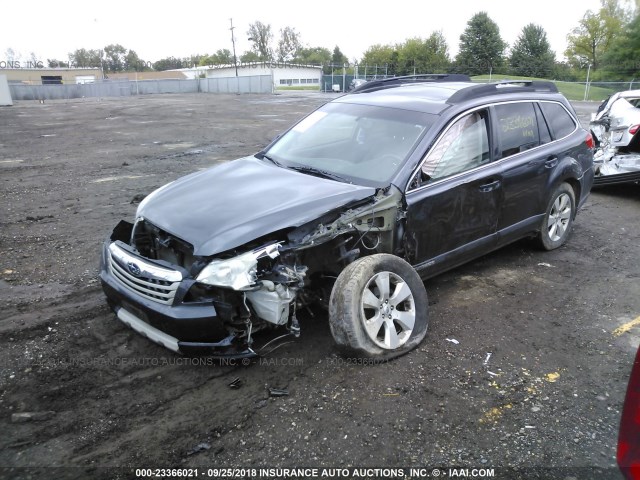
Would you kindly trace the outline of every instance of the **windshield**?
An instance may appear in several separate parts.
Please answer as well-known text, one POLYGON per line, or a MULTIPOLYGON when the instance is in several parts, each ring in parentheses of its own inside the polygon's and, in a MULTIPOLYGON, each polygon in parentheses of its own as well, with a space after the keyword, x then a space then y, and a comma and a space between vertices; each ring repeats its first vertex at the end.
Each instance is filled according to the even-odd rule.
POLYGON ((268 158, 284 167, 297 169, 309 173, 313 170, 326 173, 331 177, 359 184, 372 185, 387 184, 399 169, 433 121, 434 116, 424 113, 385 107, 339 103, 330 103, 309 115, 285 134, 264 153, 268 158))

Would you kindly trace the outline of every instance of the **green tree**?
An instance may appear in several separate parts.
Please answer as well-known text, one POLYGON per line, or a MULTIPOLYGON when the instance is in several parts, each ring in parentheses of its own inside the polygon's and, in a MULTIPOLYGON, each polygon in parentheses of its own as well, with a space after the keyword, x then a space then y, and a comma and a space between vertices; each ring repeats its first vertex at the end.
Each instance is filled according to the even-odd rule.
POLYGON ((360 62, 360 65, 375 67, 375 71, 367 69, 367 74, 384 74, 388 69, 388 65, 392 64, 397 55, 393 55, 396 50, 396 46, 388 45, 375 44, 366 50, 360 62))
POLYGON ((219 49, 212 55, 204 55, 199 58, 198 64, 199 66, 216 65, 233 65, 233 57, 231 51, 228 49, 219 49))
POLYGON ((543 27, 531 23, 525 26, 516 41, 511 50, 509 61, 512 73, 516 75, 535 77, 542 77, 549 78, 553 74, 555 63, 555 55, 551 48, 547 38, 547 34, 543 27))
POLYGON ((249 39, 252 43, 252 50, 258 57, 259 61, 269 61, 273 59, 273 52, 271 46, 273 38, 273 34, 271 30, 271 26, 258 21, 254 22, 256 23, 250 24, 249 29, 247 32, 249 39))
POLYGON ((331 52, 327 48, 321 47, 301 47, 296 53, 295 57, 293 58, 293 62, 302 64, 313 65, 327 65, 331 63, 331 52))
POLYGON ((129 50, 124 58, 124 71, 145 71, 150 69, 146 66, 144 61, 139 57, 135 51, 129 50))
POLYGON ((215 54, 211 55, 205 54, 199 60, 198 65, 201 66, 213 65, 218 64, 217 60, 217 56, 215 54))
POLYGON ((176 69, 184 68, 182 60, 174 57, 168 57, 159 60, 153 63, 153 69, 157 71, 173 70, 176 69))
POLYGON ((404 43, 397 48, 398 54, 398 75, 404 75, 416 73, 424 73, 424 66, 426 54, 426 50, 424 40, 416 37, 416 38, 407 39, 404 43))
POLYGON ((201 59, 205 57, 207 55, 197 54, 193 54, 188 57, 183 57, 182 60, 183 68, 192 68, 198 66, 200 63, 201 59))
POLYGON ((614 37, 608 50, 603 53, 601 65, 608 71, 608 76, 612 78, 621 79, 630 79, 640 77, 640 64, 638 59, 640 59, 640 13, 625 27, 621 35, 614 37))
POLYGON ((69 53, 70 62, 74 65, 81 68, 100 68, 102 65, 102 50, 97 49, 93 50, 89 50, 83 48, 75 50, 73 53, 69 53))
POLYGON ((449 71, 451 63, 451 59, 449 53, 449 47, 442 31, 433 32, 426 40, 425 44, 428 51, 429 52, 427 65, 425 67, 425 73, 445 73, 449 71))
POLYGON ((125 58, 127 51, 122 45, 118 44, 112 44, 104 47, 105 59, 105 70, 112 73, 124 71, 125 62, 125 58))
POLYGON ((228 49, 218 49, 215 54, 214 57, 218 64, 233 64, 233 57, 232 52, 228 49))
POLYGON ((336 45, 334 48, 331 59, 331 63, 335 66, 343 66, 343 65, 348 63, 348 58, 341 52, 340 48, 336 45))
POLYGON ((300 37, 294 28, 286 27, 280 30, 280 37, 276 52, 278 61, 283 62, 291 62, 296 56, 297 52, 301 47, 300 37))
POLYGON ((47 64, 49 68, 68 68, 69 64, 70 63, 62 61, 55 59, 47 59, 47 64))
POLYGON ((504 63, 504 51, 508 45, 501 38, 498 25, 492 20, 491 20, 486 12, 478 12, 469 21, 466 28, 460 37, 460 41, 459 52, 456 58, 457 69, 470 75, 476 75, 486 73, 494 72, 502 67, 504 63))
POLYGON ((601 9, 596 13, 590 10, 585 13, 578 26, 574 28, 567 37, 567 47, 565 54, 570 65, 579 68, 586 68, 589 64, 594 71, 598 69, 601 56, 607 51, 613 39, 628 21, 628 11, 615 0, 601 0, 601 9))
MULTIPOLYGON (((405 75, 431 73, 443 73, 449 70, 450 61, 448 50, 448 46, 446 40, 441 32, 433 32, 427 39, 413 38, 406 40, 403 44, 396 47, 398 54, 398 64, 396 70, 396 74, 405 75)), ((394 62, 392 54, 390 63, 394 62)))
POLYGON ((574 82, 585 79, 583 73, 570 66, 567 62, 555 62, 553 72, 551 76, 554 80, 574 82))
POLYGON ((251 63, 260 62, 264 60, 260 57, 260 55, 253 51, 248 51, 244 53, 239 57, 239 61, 242 63, 251 63))

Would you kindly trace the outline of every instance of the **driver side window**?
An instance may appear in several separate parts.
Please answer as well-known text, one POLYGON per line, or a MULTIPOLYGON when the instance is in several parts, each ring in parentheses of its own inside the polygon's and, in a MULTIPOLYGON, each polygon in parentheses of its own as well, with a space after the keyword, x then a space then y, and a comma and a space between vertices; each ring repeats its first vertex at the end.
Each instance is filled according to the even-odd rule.
POLYGON ((422 165, 421 170, 423 179, 432 180, 445 178, 490 162, 488 134, 488 115, 486 110, 471 113, 459 119, 450 127, 429 152, 422 165))

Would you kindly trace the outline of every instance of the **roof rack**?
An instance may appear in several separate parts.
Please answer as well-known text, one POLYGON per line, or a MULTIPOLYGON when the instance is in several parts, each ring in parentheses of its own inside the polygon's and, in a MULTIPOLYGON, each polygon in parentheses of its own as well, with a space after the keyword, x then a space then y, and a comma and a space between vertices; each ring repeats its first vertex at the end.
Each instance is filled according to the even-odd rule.
POLYGON ((444 82, 471 82, 469 75, 459 74, 420 74, 418 75, 413 75, 393 77, 377 80, 370 81, 359 86, 349 93, 361 93, 379 90, 387 88, 391 88, 402 84, 419 83, 444 82))
POLYGON ((494 95, 500 93, 544 92, 553 93, 559 93, 556 84, 550 81, 526 80, 503 80, 503 81, 473 85, 455 92, 446 102, 450 104, 456 104, 476 98, 494 95))

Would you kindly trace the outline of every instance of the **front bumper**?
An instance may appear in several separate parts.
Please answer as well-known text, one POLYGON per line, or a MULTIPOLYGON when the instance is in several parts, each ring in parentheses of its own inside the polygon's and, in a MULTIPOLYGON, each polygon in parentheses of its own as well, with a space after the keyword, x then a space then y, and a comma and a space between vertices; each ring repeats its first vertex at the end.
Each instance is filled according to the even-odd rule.
POLYGON ((222 358, 242 358, 256 356, 245 340, 228 331, 218 314, 213 302, 184 302, 185 296, 194 282, 186 272, 175 270, 183 278, 176 281, 174 286, 164 286, 177 278, 159 279, 170 272, 166 265, 139 256, 121 240, 122 225, 118 225, 111 236, 103 245, 99 277, 108 303, 119 319, 134 330, 155 342, 175 352, 186 354, 207 354, 222 358), (128 264, 132 264, 131 269, 138 275, 128 274, 124 271, 128 264))

